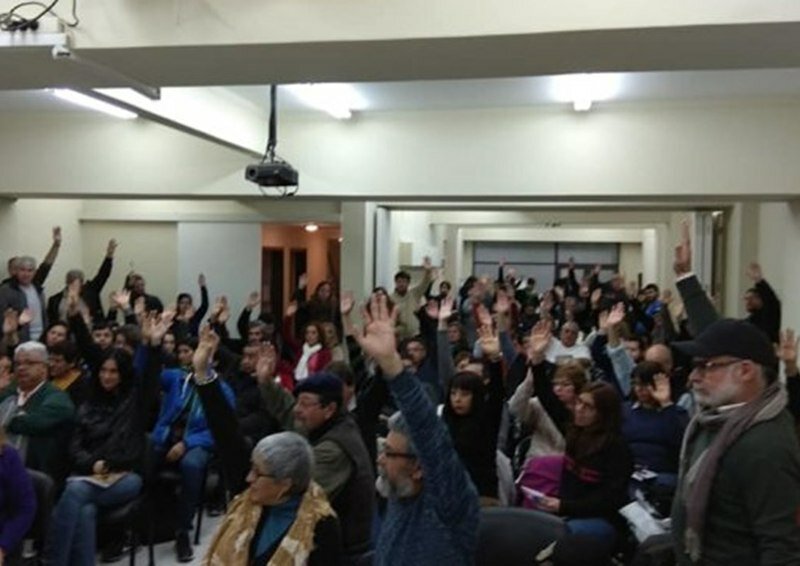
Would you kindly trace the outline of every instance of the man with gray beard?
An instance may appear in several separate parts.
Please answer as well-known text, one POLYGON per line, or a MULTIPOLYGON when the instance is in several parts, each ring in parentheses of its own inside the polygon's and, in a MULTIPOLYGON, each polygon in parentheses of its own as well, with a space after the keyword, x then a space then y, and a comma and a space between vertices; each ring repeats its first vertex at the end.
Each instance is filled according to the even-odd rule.
POLYGON ((389 312, 385 297, 372 295, 363 333, 357 334, 357 339, 365 353, 377 361, 389 385, 400 412, 389 419, 389 432, 378 458, 379 477, 377 483, 378 490, 388 497, 388 506, 376 549, 375 566, 474 564, 479 518, 478 494, 457 454, 445 425, 437 416, 434 408, 417 379, 405 368, 395 346, 394 313, 389 312))

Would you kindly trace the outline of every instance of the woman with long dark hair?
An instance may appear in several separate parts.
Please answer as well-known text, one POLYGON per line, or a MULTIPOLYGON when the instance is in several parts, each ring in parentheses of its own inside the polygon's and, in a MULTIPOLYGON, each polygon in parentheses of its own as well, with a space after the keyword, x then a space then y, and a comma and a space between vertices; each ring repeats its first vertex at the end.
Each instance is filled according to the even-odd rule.
POLYGON ((631 455, 621 432, 622 414, 619 397, 613 387, 603 382, 594 382, 583 388, 576 402, 573 420, 567 431, 565 460, 561 478, 559 497, 542 497, 538 503, 539 508, 565 517, 570 533, 596 539, 599 549, 608 554, 613 550, 617 539, 617 527, 622 525, 617 510, 627 502, 627 486, 633 467, 631 455))
MULTIPOLYGON (((139 355, 147 355, 148 361, 144 377, 135 375, 133 355, 124 350, 116 348, 108 351, 101 357, 98 371, 92 376, 88 398, 78 409, 70 450, 72 476, 68 479, 66 487, 55 508, 48 535, 46 554, 49 565, 95 565, 95 520, 98 509, 119 506, 135 498, 141 490, 142 480, 140 473, 145 445, 146 415, 150 397, 157 393, 157 378, 161 366, 158 348, 139 349, 139 355)), ((152 336, 154 325, 151 319, 144 322, 143 337, 147 342, 152 336)), ((158 343, 170 324, 165 321, 158 324, 158 343)))

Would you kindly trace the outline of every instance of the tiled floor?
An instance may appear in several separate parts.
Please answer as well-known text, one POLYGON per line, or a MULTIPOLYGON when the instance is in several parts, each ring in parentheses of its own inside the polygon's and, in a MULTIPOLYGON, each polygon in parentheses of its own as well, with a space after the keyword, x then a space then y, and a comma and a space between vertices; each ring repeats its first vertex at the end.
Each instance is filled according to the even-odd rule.
MULTIPOLYGON (((186 564, 199 565, 203 557, 214 532, 222 517, 209 517, 206 515, 202 520, 200 544, 194 547, 194 560, 190 563, 186 564)), ((159 566, 171 566, 179 564, 175 558, 174 543, 175 542, 171 541, 155 545, 154 556, 155 564, 159 566)), ((136 555, 136 562, 137 566, 147 566, 147 550, 146 546, 141 546, 136 555)), ((115 566, 127 566, 129 563, 129 556, 127 553, 122 560, 111 564, 115 566)), ((99 556, 97 562, 100 565, 99 556)))

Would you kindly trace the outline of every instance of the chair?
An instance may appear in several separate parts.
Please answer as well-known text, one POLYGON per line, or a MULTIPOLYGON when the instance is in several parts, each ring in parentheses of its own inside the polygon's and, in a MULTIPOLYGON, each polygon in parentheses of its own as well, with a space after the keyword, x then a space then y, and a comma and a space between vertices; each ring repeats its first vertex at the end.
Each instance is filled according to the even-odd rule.
POLYGON ((567 532, 566 526, 563 520, 547 513, 527 509, 507 507, 490 507, 481 509, 481 518, 479 527, 475 566, 483 566, 533 564, 536 556, 545 547, 564 536, 567 532))
POLYGON ((55 482, 51 477, 44 473, 36 470, 28 469, 28 472, 32 480, 37 502, 36 512, 33 523, 25 539, 24 546, 27 549, 29 545, 28 540, 32 541, 32 545, 38 555, 42 554, 48 531, 49 524, 53 509, 55 496, 55 482))
POLYGON ((142 523, 144 504, 144 496, 141 492, 136 498, 119 506, 101 510, 98 519, 98 526, 109 527, 121 526, 123 531, 130 534, 130 541, 129 560, 130 566, 134 566, 136 553, 139 541, 138 526, 142 523))

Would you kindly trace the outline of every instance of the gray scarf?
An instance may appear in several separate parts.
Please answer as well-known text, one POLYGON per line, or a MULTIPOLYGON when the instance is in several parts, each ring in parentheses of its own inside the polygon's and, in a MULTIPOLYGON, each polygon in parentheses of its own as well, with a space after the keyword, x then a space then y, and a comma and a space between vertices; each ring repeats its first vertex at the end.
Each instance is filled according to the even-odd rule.
POLYGON ((702 538, 709 495, 721 458, 732 444, 749 429, 757 423, 773 419, 783 410, 787 403, 787 395, 783 386, 777 381, 767 387, 757 399, 731 410, 721 412, 716 409, 704 409, 696 414, 689 424, 683 440, 680 459, 681 465, 679 484, 682 492, 678 494, 686 508, 686 528, 683 534, 686 551, 693 562, 699 562, 702 550, 702 538), (718 432, 709 445, 692 463, 688 462, 687 447, 701 429, 718 428, 718 432))

